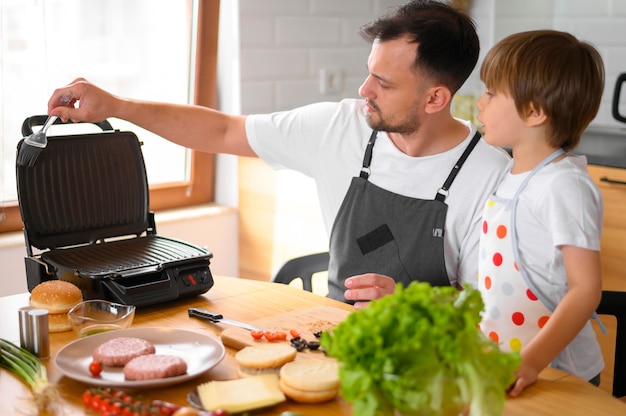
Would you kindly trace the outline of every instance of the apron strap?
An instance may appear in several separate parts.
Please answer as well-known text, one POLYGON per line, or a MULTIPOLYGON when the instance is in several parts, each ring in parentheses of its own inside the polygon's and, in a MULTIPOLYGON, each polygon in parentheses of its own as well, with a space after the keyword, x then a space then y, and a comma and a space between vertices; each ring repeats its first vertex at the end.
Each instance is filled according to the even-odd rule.
POLYGON ((524 266, 519 253, 519 245, 517 240, 516 221, 517 205, 519 200, 519 196, 525 188, 532 177, 542 168, 547 165, 560 156, 565 153, 563 149, 558 149, 547 157, 531 170, 517 190, 512 200, 511 213, 511 237, 513 248, 513 253, 515 261, 526 284, 546 307, 553 312, 557 305, 553 302, 549 296, 542 292, 536 284, 531 279, 524 266))
POLYGON ((448 191, 453 182, 462 166, 480 139, 481 137, 480 133, 477 131, 459 159, 458 160, 441 188, 437 192, 435 199, 443 203, 448 195, 448 191))
MULTIPOLYGON (((435 199, 443 203, 448 194, 448 191, 462 166, 480 139, 481 137, 480 133, 477 131, 459 159, 458 160, 441 188, 437 192, 435 199)), ((373 147, 377 138, 378 130, 373 130, 367 145, 360 174, 360 178, 368 179, 371 172, 370 169, 373 151, 373 147)))
POLYGON ((373 147, 377 137, 378 130, 373 130, 368 142, 366 149, 360 174, 360 177, 367 180, 371 172, 370 169, 371 161, 372 159, 373 147))

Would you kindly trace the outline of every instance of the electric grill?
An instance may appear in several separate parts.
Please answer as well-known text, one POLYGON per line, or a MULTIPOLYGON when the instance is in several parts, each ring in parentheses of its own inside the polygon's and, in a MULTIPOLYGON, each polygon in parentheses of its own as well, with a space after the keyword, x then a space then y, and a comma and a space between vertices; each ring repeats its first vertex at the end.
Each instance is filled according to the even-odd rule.
MULTIPOLYGON (((140 143, 135 133, 116 130, 106 120, 97 124, 103 132, 48 137, 48 145, 41 151, 33 167, 16 165, 16 175, 19 206, 23 223, 27 255, 25 261, 28 291, 44 280, 59 279, 72 282, 80 288, 85 299, 103 299, 139 307, 157 304, 207 292, 214 284, 209 267, 212 253, 187 242, 158 235, 153 214, 149 209, 148 182, 140 143)), ((22 127, 23 136, 31 135, 33 126, 43 124, 47 116, 33 116, 25 120, 22 127)), ((18 143, 18 153, 21 146, 28 146, 23 139, 18 143)))

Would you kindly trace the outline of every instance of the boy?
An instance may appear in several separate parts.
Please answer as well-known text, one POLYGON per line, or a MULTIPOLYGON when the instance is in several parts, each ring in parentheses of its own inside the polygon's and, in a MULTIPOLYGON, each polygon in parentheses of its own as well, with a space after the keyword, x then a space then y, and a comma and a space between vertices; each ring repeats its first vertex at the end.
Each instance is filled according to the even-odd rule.
POLYGON ((604 69, 602 60, 596 49, 567 33, 549 30, 515 33, 495 45, 487 55, 481 69, 481 77, 487 89, 477 104, 485 140, 492 145, 510 147, 513 157, 495 192, 485 205, 479 252, 479 287, 486 303, 481 329, 504 349, 521 352, 522 362, 509 395, 518 396, 526 386, 535 382, 540 371, 549 364, 597 384, 604 365, 599 345, 589 319, 599 304, 602 288, 599 248, 603 216, 603 201, 599 191, 586 171, 586 159, 567 152, 577 146, 582 133, 597 113, 604 86, 604 69))

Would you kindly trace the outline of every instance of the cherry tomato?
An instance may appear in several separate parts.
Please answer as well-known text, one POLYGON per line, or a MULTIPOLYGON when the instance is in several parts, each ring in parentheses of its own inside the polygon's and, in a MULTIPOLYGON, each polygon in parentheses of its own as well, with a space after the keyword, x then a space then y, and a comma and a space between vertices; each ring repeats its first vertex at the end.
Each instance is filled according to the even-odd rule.
POLYGON ((300 336, 300 332, 298 330, 292 329, 291 328, 290 333, 293 338, 296 338, 300 336))
POLYGON ((90 391, 85 391, 82 396, 82 400, 85 407, 90 407, 92 399, 92 396, 90 391))
POLYGON ((269 331, 265 331, 263 335, 269 341, 275 341, 277 338, 276 332, 269 331))
POLYGON ((275 340, 285 340, 287 339, 287 335, 286 332, 278 331, 279 332, 275 332, 275 340))
POLYGON ((251 335, 254 339, 259 340, 263 337, 264 333, 263 331, 259 330, 254 330, 250 332, 251 335))
POLYGON ((97 377, 101 374, 102 370, 102 365, 100 362, 96 361, 92 361, 89 365, 89 370, 92 375, 96 377, 97 377))

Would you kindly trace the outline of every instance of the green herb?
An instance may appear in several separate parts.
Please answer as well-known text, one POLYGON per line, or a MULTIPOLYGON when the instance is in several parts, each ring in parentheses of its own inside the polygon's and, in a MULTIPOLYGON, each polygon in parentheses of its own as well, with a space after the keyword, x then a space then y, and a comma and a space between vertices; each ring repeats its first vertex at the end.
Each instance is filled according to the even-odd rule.
POLYGON ((514 373, 522 360, 518 353, 503 353, 494 342, 480 332, 478 326, 484 305, 479 291, 467 286, 461 291, 451 287, 433 287, 423 282, 413 282, 407 288, 397 285, 395 293, 372 302, 368 307, 354 312, 332 330, 322 333, 321 345, 329 356, 335 357, 340 363, 341 394, 346 400, 352 402, 354 414, 365 416, 392 415, 396 411, 403 415, 457 415, 469 409, 472 415, 490 416, 503 414, 506 390, 514 380, 514 373))
POLYGON ((21 378, 30 388, 33 394, 35 404, 40 412, 53 414, 60 411, 60 395, 55 385, 50 384, 47 377, 47 371, 45 366, 37 357, 27 350, 15 345, 9 341, 0 338, 0 367, 4 368, 21 378))

